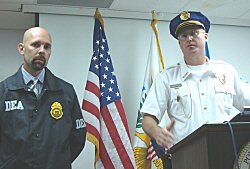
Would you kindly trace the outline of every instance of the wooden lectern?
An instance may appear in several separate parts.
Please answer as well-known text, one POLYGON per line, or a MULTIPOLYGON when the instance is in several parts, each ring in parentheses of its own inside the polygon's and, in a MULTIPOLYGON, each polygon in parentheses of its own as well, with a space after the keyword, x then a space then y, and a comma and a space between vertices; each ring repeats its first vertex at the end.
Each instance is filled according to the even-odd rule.
MULTIPOLYGON (((203 125, 184 139, 175 145, 168 151, 172 156, 172 169, 232 169, 235 161, 235 157, 233 143, 231 134, 230 129, 227 123, 221 123, 219 124, 205 124, 203 125)), ((235 123, 237 122, 231 124, 233 129, 235 140, 237 152, 238 153, 244 144, 250 140, 250 122, 235 123)))

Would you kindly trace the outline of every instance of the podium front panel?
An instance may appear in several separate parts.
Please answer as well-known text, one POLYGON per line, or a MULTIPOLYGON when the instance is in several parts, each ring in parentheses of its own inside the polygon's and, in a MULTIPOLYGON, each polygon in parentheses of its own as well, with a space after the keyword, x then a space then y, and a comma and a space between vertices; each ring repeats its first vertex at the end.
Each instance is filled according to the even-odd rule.
MULTIPOLYGON (((230 130, 228 124, 205 124, 191 134, 187 137, 172 147, 169 152, 172 156, 172 169, 232 169, 235 161, 235 157, 232 138, 230 130)), ((234 133, 236 145, 237 153, 239 152, 242 147, 250 138, 250 123, 231 123, 234 133)))

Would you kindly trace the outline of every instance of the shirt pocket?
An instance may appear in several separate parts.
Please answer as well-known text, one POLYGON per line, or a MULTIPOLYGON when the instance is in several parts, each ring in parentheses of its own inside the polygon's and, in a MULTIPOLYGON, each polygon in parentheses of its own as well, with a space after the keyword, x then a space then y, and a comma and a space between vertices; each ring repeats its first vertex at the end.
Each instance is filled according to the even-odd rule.
POLYGON ((236 94, 234 89, 233 86, 234 85, 215 85, 215 98, 219 107, 219 108, 222 112, 226 112, 229 115, 231 111, 233 103, 233 96, 236 94))
POLYGON ((171 113, 174 117, 177 116, 182 116, 187 115, 185 116, 190 116, 192 112, 191 111, 191 103, 192 105, 190 90, 188 87, 183 85, 182 87, 178 88, 171 88, 171 106, 170 115, 171 113))

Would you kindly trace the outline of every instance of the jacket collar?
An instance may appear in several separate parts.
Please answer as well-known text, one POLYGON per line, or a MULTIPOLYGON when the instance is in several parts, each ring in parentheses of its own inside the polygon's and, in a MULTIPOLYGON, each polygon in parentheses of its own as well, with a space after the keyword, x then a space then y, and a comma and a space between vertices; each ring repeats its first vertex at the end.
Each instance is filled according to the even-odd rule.
MULTIPOLYGON (((21 66, 16 73, 8 78, 7 80, 8 86, 10 90, 14 90, 23 89, 28 90, 28 86, 24 83, 21 70, 21 66)), ((57 79, 57 77, 53 75, 51 71, 46 67, 45 70, 44 85, 44 89, 49 90, 55 91, 63 89, 62 88, 60 84, 56 79, 57 79)))
POLYGON ((56 91, 58 90, 62 90, 62 86, 60 84, 58 80, 58 76, 57 78, 47 67, 45 67, 45 71, 44 84, 44 89, 49 90, 56 91))
POLYGON ((21 67, 20 67, 17 72, 13 75, 6 79, 7 85, 8 83, 8 88, 11 90, 16 90, 25 88, 28 89, 27 84, 26 86, 23 80, 21 69, 21 67))

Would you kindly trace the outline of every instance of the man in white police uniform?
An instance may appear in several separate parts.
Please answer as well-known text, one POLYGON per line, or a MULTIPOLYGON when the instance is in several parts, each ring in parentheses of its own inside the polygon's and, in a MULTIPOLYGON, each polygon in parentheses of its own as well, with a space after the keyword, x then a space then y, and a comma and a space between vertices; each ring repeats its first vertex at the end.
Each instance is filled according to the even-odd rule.
POLYGON ((222 122, 231 118, 230 114, 232 106, 240 110, 246 105, 250 105, 250 88, 249 84, 241 79, 234 67, 229 64, 222 61, 214 60, 209 60, 206 56, 206 43, 208 40, 208 33, 210 26, 210 21, 201 12, 192 12, 186 11, 175 17, 170 23, 170 32, 173 37, 177 39, 181 50, 184 56, 184 61, 175 64, 167 68, 157 75, 145 101, 144 105, 141 110, 143 117, 142 125, 143 129, 151 138, 156 140, 157 144, 168 149, 173 145, 183 139, 195 130, 205 123, 215 123, 222 122), (171 119, 171 123, 165 127, 159 127, 158 124, 166 111, 171 119))

